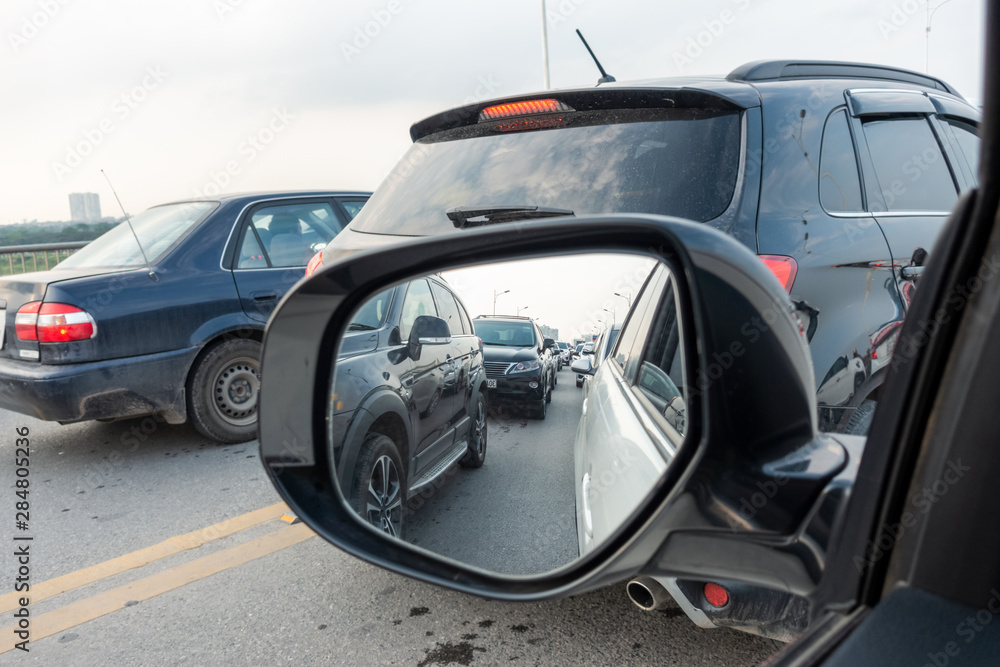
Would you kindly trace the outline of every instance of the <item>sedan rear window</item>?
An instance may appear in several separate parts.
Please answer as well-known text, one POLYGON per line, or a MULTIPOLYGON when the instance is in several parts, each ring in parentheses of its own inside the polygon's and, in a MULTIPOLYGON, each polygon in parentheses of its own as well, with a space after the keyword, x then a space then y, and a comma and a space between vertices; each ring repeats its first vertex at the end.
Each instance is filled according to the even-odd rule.
POLYGON ((434 135, 414 145, 351 224, 352 230, 370 233, 420 236, 438 234, 456 230, 445 212, 451 207, 540 206, 571 210, 577 215, 621 212, 663 214, 704 222, 723 214, 733 197, 740 163, 741 128, 739 111, 708 109, 674 109, 640 113, 631 111, 588 113, 589 119, 570 127, 533 131, 482 135, 434 142, 434 135))
POLYGON ((119 268, 140 267, 146 265, 136 240, 136 236, 151 263, 161 258, 176 241, 217 206, 217 202, 187 202, 153 207, 131 218, 134 235, 127 222, 123 222, 90 243, 59 264, 55 269, 104 268, 119 268))

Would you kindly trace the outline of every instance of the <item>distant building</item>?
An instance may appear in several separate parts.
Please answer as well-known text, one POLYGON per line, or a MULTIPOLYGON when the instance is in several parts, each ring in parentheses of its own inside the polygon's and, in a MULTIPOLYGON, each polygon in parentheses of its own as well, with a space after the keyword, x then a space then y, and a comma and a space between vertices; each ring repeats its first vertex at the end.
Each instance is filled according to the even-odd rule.
POLYGON ((97 193, 70 193, 69 199, 72 221, 78 221, 95 222, 101 220, 101 214, 99 196, 97 193))
POLYGON ((545 325, 541 325, 540 329, 544 337, 551 338, 555 340, 559 340, 559 335, 558 329, 552 328, 545 325))

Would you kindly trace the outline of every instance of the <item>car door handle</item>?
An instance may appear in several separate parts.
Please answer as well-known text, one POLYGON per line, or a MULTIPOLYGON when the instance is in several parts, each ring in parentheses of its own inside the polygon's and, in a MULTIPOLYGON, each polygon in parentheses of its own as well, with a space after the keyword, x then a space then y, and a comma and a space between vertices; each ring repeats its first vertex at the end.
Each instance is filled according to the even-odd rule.
POLYGON ((253 301, 258 302, 272 301, 277 299, 277 293, 274 291, 261 291, 259 292, 252 292, 250 295, 253 301))

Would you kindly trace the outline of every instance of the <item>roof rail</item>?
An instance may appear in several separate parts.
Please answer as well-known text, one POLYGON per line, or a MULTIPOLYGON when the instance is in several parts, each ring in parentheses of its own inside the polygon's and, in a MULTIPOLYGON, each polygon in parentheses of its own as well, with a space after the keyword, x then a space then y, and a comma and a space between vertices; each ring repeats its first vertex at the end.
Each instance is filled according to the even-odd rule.
POLYGON ((517 315, 513 316, 509 315, 479 315, 472 319, 512 319, 527 320, 531 320, 530 316, 523 316, 517 315))
POLYGON ((826 61, 761 60, 747 63, 738 67, 727 75, 726 80, 744 82, 820 78, 877 79, 908 83, 938 89, 960 97, 959 93, 943 80, 924 74, 893 67, 861 63, 826 61))

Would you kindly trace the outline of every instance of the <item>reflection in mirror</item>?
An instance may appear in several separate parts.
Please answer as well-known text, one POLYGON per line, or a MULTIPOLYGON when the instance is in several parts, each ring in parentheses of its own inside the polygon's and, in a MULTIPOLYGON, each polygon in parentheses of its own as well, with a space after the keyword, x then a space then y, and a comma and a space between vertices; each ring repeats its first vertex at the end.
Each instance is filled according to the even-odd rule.
POLYGON ((677 294, 669 266, 642 255, 592 253, 493 263, 415 277, 369 298, 354 314, 341 340, 335 366, 328 421, 336 478, 345 500, 363 521, 388 534, 463 563, 502 574, 539 574, 567 565, 605 540, 632 515, 667 469, 683 439, 688 386, 677 294), (590 372, 576 374, 582 360, 590 372))

